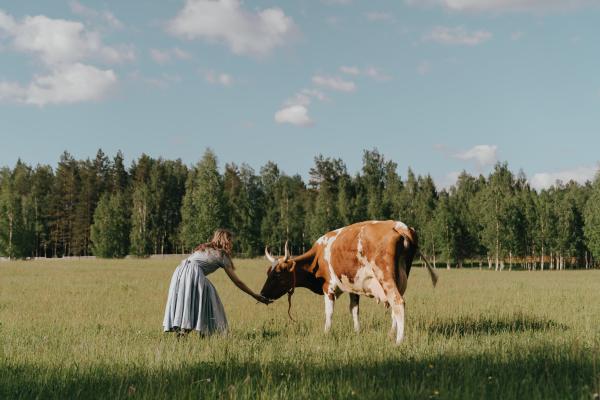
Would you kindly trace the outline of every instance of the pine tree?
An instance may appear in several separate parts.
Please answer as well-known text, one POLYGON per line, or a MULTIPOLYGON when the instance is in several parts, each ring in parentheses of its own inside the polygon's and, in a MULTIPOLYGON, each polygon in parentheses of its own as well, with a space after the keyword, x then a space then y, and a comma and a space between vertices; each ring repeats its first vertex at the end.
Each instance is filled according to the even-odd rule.
POLYGON ((52 252, 53 256, 68 256, 73 255, 73 245, 75 220, 76 216, 75 210, 77 205, 78 199, 77 191, 80 185, 80 179, 78 163, 66 150, 61 156, 55 173, 54 184, 50 199, 51 207, 51 228, 52 252))
POLYGON ((504 265, 504 258, 510 250, 511 240, 514 236, 514 209, 512 200, 514 195, 514 177, 508 168, 507 164, 498 163, 489 178, 485 187, 480 193, 480 211, 479 216, 482 222, 482 242, 486 248, 488 253, 489 261, 493 258, 495 261, 495 270, 500 270, 504 265))
POLYGON ((403 183, 400 177, 397 173, 397 164, 392 161, 387 161, 384 166, 385 175, 384 176, 384 189, 382 198, 383 216, 384 219, 391 219, 396 220, 401 219, 401 199, 403 188, 403 183))
POLYGON ((585 221, 584 230, 585 238, 587 247, 596 261, 600 260, 600 173, 598 173, 595 178, 591 188, 591 192, 586 204, 584 214, 585 221))
POLYGON ((364 184, 368 194, 368 201, 367 210, 368 218, 374 220, 384 219, 383 193, 385 174, 384 164, 385 162, 383 155, 382 156, 376 148, 370 151, 366 150, 363 153, 363 165, 362 169, 363 173, 364 184))
POLYGON ((94 213, 94 223, 91 227, 91 238, 93 251, 96 256, 104 258, 118 258, 126 256, 129 250, 130 220, 127 200, 124 194, 118 191, 114 193, 106 193, 102 196, 94 213))
POLYGON ((151 193, 146 183, 142 182, 135 185, 133 190, 132 197, 131 226, 130 236, 131 248, 131 252, 135 255, 141 257, 149 255, 152 251, 152 241, 150 229, 151 204, 150 199, 151 193))
POLYGON ((433 233, 433 239, 435 247, 440 254, 442 258, 446 260, 447 269, 450 269, 452 262, 462 263, 463 256, 460 252, 460 246, 461 228, 455 212, 451 204, 451 199, 447 192, 442 191, 439 196, 439 201, 435 210, 433 220, 431 224, 433 233))
POLYGON ((339 182, 346 173, 346 167, 341 159, 336 159, 326 158, 320 155, 315 158, 315 165, 309 171, 310 179, 309 183, 315 193, 314 202, 314 207, 309 218, 309 225, 308 232, 310 240, 314 241, 328 231, 338 228, 342 225, 342 220, 338 208, 338 194, 339 182))
POLYGON ((193 176, 186 183, 186 193, 184 199, 182 211, 182 238, 186 248, 190 249, 199 243, 208 241, 216 229, 223 227, 226 223, 222 177, 219 173, 217 165, 217 159, 212 150, 207 149, 203 157, 196 167, 193 176))
POLYGON ((259 242, 260 232, 260 224, 258 223, 262 218, 262 212, 260 204, 261 195, 258 180, 253 171, 248 165, 242 165, 240 169, 234 164, 227 164, 224 176, 225 197, 227 198, 228 220, 227 226, 231 228, 235 234, 236 239, 234 244, 236 251, 245 256, 254 256, 260 253, 260 246, 259 242))
POLYGON ((35 169, 32 176, 31 191, 31 197, 34 228, 34 255, 48 257, 48 250, 51 246, 50 229, 51 207, 50 202, 52 189, 54 182, 54 175, 51 167, 46 165, 38 165, 35 169))

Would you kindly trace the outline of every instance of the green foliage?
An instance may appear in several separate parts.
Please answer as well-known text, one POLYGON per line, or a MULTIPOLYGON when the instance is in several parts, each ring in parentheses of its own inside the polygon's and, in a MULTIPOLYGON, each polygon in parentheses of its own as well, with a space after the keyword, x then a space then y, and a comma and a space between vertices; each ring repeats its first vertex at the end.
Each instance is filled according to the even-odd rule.
POLYGON ((94 222, 91 228, 91 234, 92 248, 95 255, 104 258, 117 258, 124 257, 128 254, 129 250, 130 220, 128 210, 128 206, 125 195, 119 191, 113 194, 105 193, 100 200, 94 214, 94 222))
POLYGON ((597 174, 591 189, 591 193, 587 202, 585 209, 585 225, 584 229, 586 244, 595 258, 600 260, 600 174, 597 174))
POLYGON ((298 175, 286 175, 273 161, 264 165, 258 174, 248 165, 227 164, 221 173, 216 156, 210 149, 194 167, 189 168, 179 160, 156 159, 143 154, 126 169, 121 151, 112 160, 99 149, 94 159, 76 160, 66 151, 62 154, 55 170, 48 166, 31 167, 19 161, 13 168, 3 168, 0 183, 0 254, 12 257, 49 256, 83 256, 104 251, 92 243, 108 243, 113 239, 101 237, 107 229, 96 230, 93 241, 91 229, 100 199, 105 195, 119 193, 119 210, 110 210, 128 220, 130 232, 122 247, 137 255, 184 253, 210 238, 215 229, 228 226, 235 234, 234 252, 249 257, 262 254, 265 245, 280 253, 286 240, 295 255, 307 250, 318 237, 331 230, 357 222, 372 219, 400 220, 417 230, 421 251, 426 255, 453 265, 488 262, 500 270, 508 260, 530 269, 596 267, 600 258, 600 234, 595 233, 600 219, 598 184, 559 183, 538 192, 530 187, 523 172, 513 174, 506 163, 497 164, 489 176, 472 176, 463 171, 454 185, 439 192, 431 176, 415 174, 409 167, 404 180, 399 174, 396 162, 387 159, 376 149, 364 151, 361 171, 351 177, 342 159, 316 155, 307 183, 298 175))
POLYGON ((202 159, 197 165, 193 173, 188 177, 182 210, 182 241, 188 250, 200 243, 208 241, 215 230, 226 225, 225 207, 223 185, 222 178, 218 171, 216 155, 211 150, 207 149, 202 159))
POLYGON ((27 194, 27 189, 30 183, 31 170, 19 161, 13 172, 6 168, 0 170, 0 255, 12 258, 23 258, 32 255, 34 241, 35 227, 35 223, 31 198, 27 194))

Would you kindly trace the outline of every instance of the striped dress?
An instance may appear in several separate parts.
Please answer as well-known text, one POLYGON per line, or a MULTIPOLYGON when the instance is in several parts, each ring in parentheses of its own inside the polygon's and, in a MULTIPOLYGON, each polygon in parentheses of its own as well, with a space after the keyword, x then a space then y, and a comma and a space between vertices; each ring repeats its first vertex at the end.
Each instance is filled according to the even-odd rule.
POLYGON ((222 304, 214 285, 205 277, 219 268, 231 265, 231 260, 225 253, 213 248, 193 253, 176 268, 173 274, 170 285, 163 323, 164 332, 180 330, 195 330, 206 335, 225 332, 228 327, 226 315, 222 304))

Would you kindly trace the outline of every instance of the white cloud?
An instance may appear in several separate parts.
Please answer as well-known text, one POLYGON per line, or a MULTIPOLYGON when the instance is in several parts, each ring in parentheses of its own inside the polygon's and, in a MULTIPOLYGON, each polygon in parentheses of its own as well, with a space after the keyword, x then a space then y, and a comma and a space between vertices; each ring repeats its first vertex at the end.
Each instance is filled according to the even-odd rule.
POLYGON ((543 172, 534 174, 530 181, 531 186, 537 190, 545 189, 555 185, 559 181, 566 183, 572 180, 583 185, 587 180, 592 181, 599 170, 599 166, 595 166, 583 166, 571 169, 554 172, 543 172))
POLYGON ((406 0, 406 3, 414 5, 437 5, 453 11, 478 12, 494 12, 498 13, 505 12, 543 12, 567 10, 572 10, 588 6, 598 5, 598 0, 406 0))
POLYGON ((478 45, 490 39, 492 36, 491 32, 481 30, 468 32, 463 26, 453 27, 448 27, 438 26, 425 36, 424 39, 447 45, 464 45, 473 46, 478 45))
MULTIPOLYGON (((342 73, 355 76, 364 75, 379 81, 384 81, 392 79, 390 76, 384 73, 378 68, 371 66, 361 69, 355 66, 341 66, 339 69, 342 73)), ((325 76, 320 78, 326 78, 325 76)))
POLYGON ((346 5, 351 3, 351 0, 323 0, 323 2, 327 4, 331 4, 346 5))
POLYGON ((429 73, 431 69, 431 65, 428 61, 424 60, 425 61, 421 61, 417 67, 417 73, 420 75, 425 75, 429 73))
POLYGON ((78 0, 71 0, 70 5, 71 11, 75 14, 91 19, 97 19, 109 25, 110 27, 118 29, 122 28, 123 26, 122 22, 117 18, 109 11, 98 11, 89 7, 82 5, 78 0))
POLYGON ((479 167, 489 166, 495 164, 497 160, 497 145, 477 145, 469 149, 455 154, 454 157, 463 160, 472 160, 476 162, 479 167))
POLYGON ((306 106, 302 105, 292 105, 283 108, 275 113, 274 119, 278 123, 282 124, 287 123, 298 126, 309 126, 313 124, 313 120, 308 116, 308 110, 306 106))
POLYGON ((368 76, 376 80, 383 81, 389 80, 392 78, 384 73, 379 69, 375 67, 367 67, 364 73, 368 76))
POLYGON ((0 82, 0 100, 43 106, 49 104, 65 104, 102 99, 115 85, 118 79, 112 70, 103 70, 84 64, 77 63, 55 68, 49 75, 36 76, 25 88, 13 82, 0 82))
MULTIPOLYGON (((0 33, 4 33, 4 35, 9 34, 15 31, 17 24, 13 17, 7 14, 0 9, 0 33)), ((0 38, 2 37, 1 35, 0 38)))
POLYGON ((279 123, 287 123, 299 126, 309 126, 314 124, 314 121, 308 116, 309 110, 308 108, 314 99, 321 101, 328 101, 329 99, 323 92, 315 88, 304 88, 290 98, 285 101, 283 106, 275 115, 275 121, 279 123))
POLYGON ((115 47, 105 46, 102 42, 100 36, 97 32, 87 31, 81 22, 49 18, 43 15, 33 16, 26 16, 22 21, 18 22, 10 16, 0 11, 0 29, 4 30, 4 35, 13 39, 12 46, 16 51, 32 54, 40 58, 42 62, 48 65, 55 65, 63 63, 70 63, 87 58, 92 58, 111 63, 117 63, 131 60, 135 57, 132 48, 128 46, 115 47))
POLYGON ((296 29, 294 21, 279 8, 270 8, 254 12, 245 11, 238 0, 220 0, 216 1, 202 0, 187 0, 182 10, 168 24, 167 29, 171 34, 188 39, 202 39, 212 42, 225 42, 233 53, 238 54, 265 55, 276 47, 285 45, 292 37, 296 29))
POLYGON ((233 78, 228 74, 220 72, 210 70, 205 72, 204 76, 206 81, 212 84, 217 84, 228 87, 232 85, 234 82, 233 78))
POLYGON ((307 106, 311 104, 313 97, 321 101, 326 101, 330 99, 320 90, 314 88, 310 89, 305 88, 298 92, 291 98, 287 100, 284 104, 285 106, 298 105, 307 106))
POLYGON ((42 15, 24 17, 19 21, 0 10, 0 38, 10 41, 8 49, 32 55, 40 61, 45 71, 35 75, 28 84, 0 80, 0 101, 11 102, 43 106, 49 104, 65 104, 102 99, 118 82, 115 72, 111 69, 104 70, 81 62, 87 59, 93 59, 108 63, 118 63, 133 59, 135 56, 132 48, 128 46, 113 47, 104 45, 98 33, 87 30, 83 23, 60 19, 52 19, 42 15))
POLYGON ((182 78, 178 75, 163 74, 158 77, 149 77, 145 76, 138 70, 137 70, 129 74, 130 78, 135 81, 141 82, 147 85, 157 88, 162 89, 166 89, 170 87, 174 84, 182 82, 182 78))
POLYGON ((165 64, 171 62, 174 58, 182 60, 187 60, 191 58, 191 56, 188 52, 176 47, 172 49, 165 49, 163 50, 154 48, 150 49, 150 56, 156 63, 161 64, 165 64))
POLYGON ((395 18, 392 14, 384 12, 378 12, 375 11, 371 12, 367 12, 365 15, 368 21, 373 22, 392 22, 396 19, 395 18))
POLYGON ((353 75, 358 75, 360 74, 360 70, 358 67, 352 66, 341 66, 340 69, 341 72, 346 74, 353 75))
POLYGON ((326 87, 333 90, 345 92, 353 92, 356 90, 356 86, 354 82, 350 81, 346 81, 339 77, 335 76, 333 77, 329 76, 315 75, 312 79, 313 83, 320 86, 326 87))

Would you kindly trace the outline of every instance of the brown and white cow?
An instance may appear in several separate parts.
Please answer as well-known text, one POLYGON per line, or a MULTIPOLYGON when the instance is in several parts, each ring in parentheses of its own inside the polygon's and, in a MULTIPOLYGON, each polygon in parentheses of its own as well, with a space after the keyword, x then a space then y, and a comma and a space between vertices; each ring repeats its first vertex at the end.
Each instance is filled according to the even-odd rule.
MULTIPOLYGON (((329 232, 318 239, 310 250, 303 254, 295 257, 290 257, 286 246, 284 258, 275 259, 265 248, 265 253, 271 264, 268 270, 268 277, 261 291, 262 296, 272 299, 277 299, 287 293, 293 293, 294 287, 305 287, 318 294, 323 294, 325 302, 325 333, 330 330, 335 299, 345 292, 350 293, 350 310, 353 317, 355 331, 359 332, 359 296, 364 295, 373 298, 391 308, 392 320, 391 337, 396 332, 396 345, 402 341, 404 334, 405 304, 403 296, 407 287, 407 281, 413 260, 418 250, 417 236, 414 230, 401 222, 388 220, 361 222, 329 232)), ((437 276, 426 260, 426 265, 434 285, 437 281, 437 276)))

